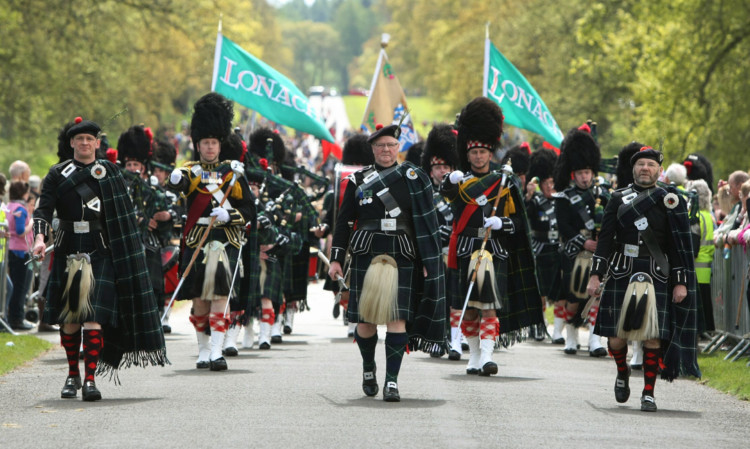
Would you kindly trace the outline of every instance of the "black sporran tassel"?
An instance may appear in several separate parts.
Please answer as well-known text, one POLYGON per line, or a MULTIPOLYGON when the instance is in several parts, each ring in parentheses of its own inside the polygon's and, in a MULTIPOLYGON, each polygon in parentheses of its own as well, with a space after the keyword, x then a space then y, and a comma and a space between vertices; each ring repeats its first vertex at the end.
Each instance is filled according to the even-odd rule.
POLYGON ((632 329, 631 324, 636 311, 637 293, 634 289, 627 306, 627 310, 625 312, 625 317, 623 323, 623 331, 631 331, 632 329))
POLYGON ((648 304, 648 287, 638 300, 637 305, 635 312, 632 317, 631 329, 636 330, 641 329, 643 324, 647 306, 648 304))

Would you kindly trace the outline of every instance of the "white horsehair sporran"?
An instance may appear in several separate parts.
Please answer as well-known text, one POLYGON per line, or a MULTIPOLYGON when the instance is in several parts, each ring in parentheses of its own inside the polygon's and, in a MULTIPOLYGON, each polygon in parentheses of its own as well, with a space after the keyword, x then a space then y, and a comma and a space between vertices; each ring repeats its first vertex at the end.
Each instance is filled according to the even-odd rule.
POLYGON ((94 277, 89 254, 83 253, 75 253, 67 256, 65 273, 67 273, 66 283, 62 297, 64 305, 60 315, 60 321, 63 323, 79 323, 84 319, 90 319, 94 313, 90 297, 94 289, 94 277))
POLYGON ((385 254, 374 256, 366 272, 359 300, 359 315, 365 322, 375 324, 385 324, 393 321, 397 318, 398 276, 398 267, 394 258, 385 254))

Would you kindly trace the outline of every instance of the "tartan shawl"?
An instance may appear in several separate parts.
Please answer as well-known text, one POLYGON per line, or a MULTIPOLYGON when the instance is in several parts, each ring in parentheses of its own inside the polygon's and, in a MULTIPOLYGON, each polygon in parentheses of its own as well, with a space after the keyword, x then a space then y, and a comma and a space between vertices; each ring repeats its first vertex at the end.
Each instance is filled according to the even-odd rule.
POLYGON ((642 200, 633 201, 630 206, 623 209, 623 213, 618 213, 618 220, 622 226, 632 224, 635 219, 641 216, 650 208, 663 203, 664 197, 669 193, 675 193, 680 200, 674 209, 666 208, 667 215, 673 240, 686 274, 687 282, 687 297, 680 303, 668 302, 671 331, 671 339, 667 344, 662 356, 664 365, 661 375, 662 379, 672 381, 681 375, 688 375, 700 378, 701 374, 697 361, 697 288, 688 211, 685 199, 675 187, 669 186, 652 188, 640 194, 647 196, 642 200))
POLYGON ((411 200, 413 225, 419 256, 415 269, 419 270, 419 277, 422 278, 420 265, 426 268, 428 275, 424 280, 420 295, 415 303, 414 321, 406 324, 409 337, 409 349, 430 352, 445 345, 446 314, 445 293, 445 280, 441 245, 439 239, 437 216, 432 200, 433 196, 432 181, 420 168, 407 161, 399 165, 397 169, 402 176, 406 176, 411 200), (418 180, 412 178, 416 172, 418 180))
MULTIPOLYGON (((145 367, 149 364, 163 366, 170 363, 167 358, 164 338, 156 301, 147 266, 144 249, 136 223, 133 205, 129 196, 119 167, 106 160, 96 160, 107 169, 107 175, 99 180, 102 196, 102 206, 106 220, 105 221, 114 266, 117 301, 118 323, 117 327, 103 326, 104 342, 96 374, 108 375, 119 384, 118 370, 133 365, 145 367)), ((63 190, 71 188, 91 175, 89 167, 81 169, 61 183, 58 189, 63 190)))

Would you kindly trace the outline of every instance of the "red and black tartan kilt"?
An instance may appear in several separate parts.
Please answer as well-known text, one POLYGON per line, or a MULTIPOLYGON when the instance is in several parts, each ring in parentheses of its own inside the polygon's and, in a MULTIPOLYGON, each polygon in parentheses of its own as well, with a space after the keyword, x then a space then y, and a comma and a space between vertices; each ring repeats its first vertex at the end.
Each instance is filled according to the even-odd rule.
POLYGON ((669 321, 669 306, 668 301, 672 298, 667 278, 655 270, 655 264, 651 257, 641 257, 635 258, 627 257, 620 253, 615 253, 611 260, 616 262, 614 270, 610 265, 610 276, 602 292, 598 314, 594 332, 598 335, 605 337, 617 337, 617 324, 619 320, 625 293, 632 275, 638 272, 644 272, 650 274, 654 283, 657 306, 660 340, 671 340, 669 321))
POLYGON ((555 301, 563 298, 561 262, 564 256, 560 254, 558 245, 547 245, 545 244, 540 252, 536 257, 536 271, 540 293, 541 295, 546 297, 551 301, 555 301))
POLYGON ((397 320, 413 321, 414 317, 415 303, 421 294, 422 284, 421 279, 423 273, 417 273, 415 260, 402 254, 397 236, 378 233, 373 233, 373 238, 370 247, 364 254, 352 254, 349 303, 348 308, 348 320, 352 323, 365 322, 359 317, 358 308, 358 303, 366 272, 374 256, 386 254, 394 258, 398 267, 398 287, 397 310, 397 320))

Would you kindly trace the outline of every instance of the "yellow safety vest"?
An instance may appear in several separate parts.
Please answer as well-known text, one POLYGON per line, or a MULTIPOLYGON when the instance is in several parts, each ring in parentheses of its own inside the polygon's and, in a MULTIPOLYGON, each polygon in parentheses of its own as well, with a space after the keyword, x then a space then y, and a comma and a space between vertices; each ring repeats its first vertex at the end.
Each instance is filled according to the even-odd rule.
POLYGON ((705 210, 700 210, 698 214, 700 221, 701 239, 699 251, 695 260, 695 270, 698 284, 706 284, 710 283, 711 277, 711 264, 715 249, 713 241, 714 226, 712 217, 709 211, 705 210))

